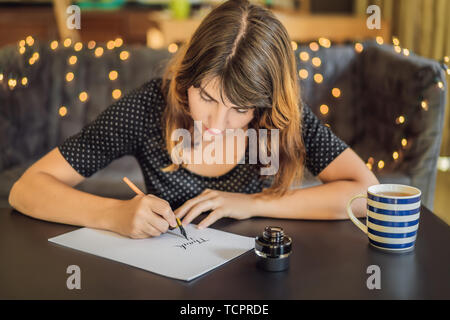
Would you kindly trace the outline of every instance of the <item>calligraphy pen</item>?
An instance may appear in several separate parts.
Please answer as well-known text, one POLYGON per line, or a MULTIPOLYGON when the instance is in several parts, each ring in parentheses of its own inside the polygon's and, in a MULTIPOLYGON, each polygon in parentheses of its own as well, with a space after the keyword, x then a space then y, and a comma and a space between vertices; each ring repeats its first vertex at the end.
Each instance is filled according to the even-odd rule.
MULTIPOLYGON (((133 183, 126 177, 123 177, 123 180, 136 194, 145 196, 145 194, 133 183)), ((182 225, 180 220, 176 216, 176 221, 182 235, 188 240, 189 240, 185 231, 185 230, 182 225)), ((176 229, 171 227, 169 229, 171 230, 176 229)))

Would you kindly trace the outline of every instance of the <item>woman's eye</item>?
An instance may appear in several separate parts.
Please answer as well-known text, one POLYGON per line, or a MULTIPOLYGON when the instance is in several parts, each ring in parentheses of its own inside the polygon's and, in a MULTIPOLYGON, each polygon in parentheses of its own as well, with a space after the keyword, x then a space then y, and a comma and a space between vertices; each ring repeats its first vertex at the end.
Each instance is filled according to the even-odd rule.
MULTIPOLYGON (((243 114, 248 113, 248 109, 250 108, 234 108, 234 110, 235 110, 239 113, 243 114)), ((209 99, 204 98, 201 94, 200 97, 204 102, 210 103, 214 101, 209 99)))
POLYGON ((211 102, 214 100, 205 99, 204 97, 200 95, 201 99, 206 102, 211 102))

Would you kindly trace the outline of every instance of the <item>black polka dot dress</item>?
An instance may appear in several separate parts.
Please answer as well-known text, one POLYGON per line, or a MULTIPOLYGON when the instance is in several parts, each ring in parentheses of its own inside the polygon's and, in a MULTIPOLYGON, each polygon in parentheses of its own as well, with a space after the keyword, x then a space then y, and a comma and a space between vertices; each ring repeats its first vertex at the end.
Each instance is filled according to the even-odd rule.
MULTIPOLYGON (((161 122, 163 111, 166 105, 161 89, 162 78, 154 78, 126 95, 108 107, 95 119, 76 134, 67 138, 58 148, 62 155, 79 174, 87 178, 108 165, 114 160, 125 155, 133 155, 137 160, 143 172, 147 193, 152 194, 168 201, 174 210, 180 206, 189 199, 198 195, 206 188, 230 192, 247 193, 257 193, 270 186, 270 179, 261 179, 260 171, 255 164, 249 164, 248 145, 245 156, 245 163, 237 165, 225 174, 215 177, 207 177, 196 174, 180 166, 178 170, 170 172, 162 172, 161 169, 172 163, 170 155, 166 149, 161 122)), ((309 108, 305 105, 303 115, 303 138, 306 150, 306 166, 313 175, 317 175, 348 146, 327 127, 322 124, 309 108)))

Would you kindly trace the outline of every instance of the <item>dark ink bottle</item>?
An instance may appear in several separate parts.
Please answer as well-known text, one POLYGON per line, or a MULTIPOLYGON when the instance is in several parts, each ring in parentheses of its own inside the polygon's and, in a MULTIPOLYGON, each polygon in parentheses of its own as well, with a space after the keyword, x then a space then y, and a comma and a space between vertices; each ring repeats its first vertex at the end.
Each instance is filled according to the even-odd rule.
POLYGON ((289 266, 289 259, 292 248, 292 238, 286 235, 281 227, 266 226, 262 236, 255 237, 255 251, 257 258, 257 266, 267 271, 281 271, 286 270, 289 266))

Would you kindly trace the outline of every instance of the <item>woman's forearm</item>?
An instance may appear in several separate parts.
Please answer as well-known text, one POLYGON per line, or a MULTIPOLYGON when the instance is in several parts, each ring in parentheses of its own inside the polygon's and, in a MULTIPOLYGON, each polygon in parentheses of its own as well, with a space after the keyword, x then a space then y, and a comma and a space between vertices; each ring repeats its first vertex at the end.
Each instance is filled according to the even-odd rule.
MULTIPOLYGON (((256 195, 255 202, 257 216, 278 218, 297 219, 347 219, 346 206, 351 197, 357 194, 366 192, 368 185, 357 181, 345 180, 331 182, 316 186, 294 190, 289 194, 278 198, 274 198, 256 195)), ((366 203, 364 199, 356 199, 352 205, 352 209, 356 217, 364 217, 366 210, 366 203)))
POLYGON ((80 226, 104 229, 109 229, 109 225, 110 217, 120 204, 121 200, 101 197, 77 190, 65 184, 50 174, 40 172, 22 176, 14 185, 10 192, 9 202, 17 210, 32 217, 49 221, 80 226))

